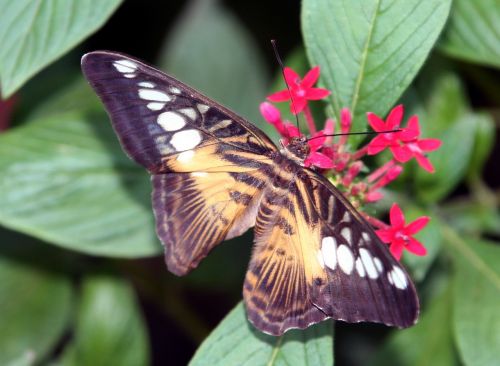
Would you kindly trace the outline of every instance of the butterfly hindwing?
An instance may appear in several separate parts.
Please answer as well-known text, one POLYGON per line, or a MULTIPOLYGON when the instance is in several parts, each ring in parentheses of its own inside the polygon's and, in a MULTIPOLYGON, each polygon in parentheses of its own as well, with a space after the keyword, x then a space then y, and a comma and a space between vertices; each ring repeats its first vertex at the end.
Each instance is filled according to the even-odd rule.
POLYGON ((267 191, 258 214, 255 230, 255 248, 245 282, 244 295, 250 320, 257 326, 272 334, 278 335, 291 328, 304 328, 323 319, 330 318, 352 322, 369 321, 404 327, 414 324, 418 315, 418 298, 408 275, 365 221, 335 187, 324 178, 309 170, 304 170, 296 177, 282 177, 284 190, 275 189, 272 194, 267 191))

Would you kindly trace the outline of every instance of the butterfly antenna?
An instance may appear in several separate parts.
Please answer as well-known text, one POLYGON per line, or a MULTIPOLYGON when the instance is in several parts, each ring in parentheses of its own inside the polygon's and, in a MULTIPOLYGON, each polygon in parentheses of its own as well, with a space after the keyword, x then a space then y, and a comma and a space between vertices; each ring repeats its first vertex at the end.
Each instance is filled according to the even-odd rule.
POLYGON ((391 133, 403 131, 400 129, 394 129, 396 130, 378 131, 374 131, 356 132, 340 133, 323 135, 319 136, 312 137, 307 139, 307 141, 309 141, 317 138, 328 137, 342 136, 349 135, 369 135, 387 133, 391 133))
POLYGON ((296 118, 296 123, 298 130, 299 128, 299 121, 294 102, 292 93, 291 92, 290 88, 286 79, 284 69, 284 65, 280 56, 279 52, 277 48, 276 40, 272 39, 271 42, 277 61, 281 69, 282 75, 286 86, 290 96, 293 111, 296 118))

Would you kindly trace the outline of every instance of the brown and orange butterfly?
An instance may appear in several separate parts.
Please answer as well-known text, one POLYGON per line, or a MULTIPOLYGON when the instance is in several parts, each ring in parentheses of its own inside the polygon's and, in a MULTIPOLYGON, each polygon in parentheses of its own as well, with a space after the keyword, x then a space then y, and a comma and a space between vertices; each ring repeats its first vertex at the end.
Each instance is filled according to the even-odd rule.
POLYGON ((261 331, 278 336, 291 328, 304 328, 328 318, 351 322, 370 321, 406 328, 416 322, 419 309, 415 288, 407 273, 393 257, 368 224, 343 195, 325 177, 302 165, 308 149, 304 138, 297 138, 281 150, 259 129, 234 113, 175 79, 129 56, 109 51, 96 51, 82 57, 83 72, 105 105, 123 148, 130 157, 150 172, 153 186, 152 199, 158 237, 164 243, 167 268, 176 275, 186 275, 219 243, 239 235, 255 225, 255 246, 242 290, 249 320, 261 331))

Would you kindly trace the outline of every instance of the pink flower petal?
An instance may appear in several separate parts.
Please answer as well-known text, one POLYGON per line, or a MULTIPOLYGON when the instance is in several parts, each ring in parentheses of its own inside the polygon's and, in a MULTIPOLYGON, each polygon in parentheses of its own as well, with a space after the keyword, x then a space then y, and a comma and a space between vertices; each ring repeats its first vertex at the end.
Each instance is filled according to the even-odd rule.
POLYGON ((377 154, 382 151, 387 147, 387 141, 382 135, 378 135, 370 141, 368 145, 368 153, 369 155, 373 155, 377 154))
POLYGON ((403 246, 401 243, 397 242, 394 243, 390 245, 390 251, 394 257, 398 260, 401 258, 403 250, 403 246))
POLYGON ((269 122, 274 124, 278 121, 281 121, 281 117, 279 109, 277 108, 273 105, 267 102, 264 102, 260 104, 260 111, 265 120, 269 122))
POLYGON ((332 160, 325 155, 321 153, 317 152, 312 152, 314 153, 309 154, 304 163, 306 163, 306 162, 311 165, 314 165, 320 168, 325 169, 329 169, 333 168, 334 165, 332 160))
POLYGON ((379 117, 373 113, 368 111, 367 115, 367 119, 369 123, 373 130, 377 132, 384 131, 386 130, 386 126, 384 121, 379 117))
POLYGON ((306 106, 307 104, 307 100, 304 98, 295 98, 294 96, 293 103, 290 103, 290 110, 292 114, 297 114, 301 112, 306 106))
POLYGON ((319 77, 320 73, 320 66, 316 66, 310 70, 304 77, 301 84, 303 88, 309 88, 313 86, 315 84, 319 77))
POLYGON ((408 235, 413 235, 424 228, 427 224, 429 222, 430 218, 426 216, 423 216, 410 223, 405 229, 405 233, 408 235))
POLYGON ((397 129, 400 125, 403 115, 404 109, 402 104, 400 104, 392 109, 388 116, 386 120, 386 126, 388 130, 390 130, 397 129))
POLYGON ((428 138, 430 139, 422 139, 417 142, 419 148, 424 151, 433 151, 439 148, 440 147, 442 142, 438 139, 432 139, 428 138))
POLYGON ((281 102, 286 101, 291 99, 291 95, 289 91, 288 90, 284 90, 272 94, 267 97, 267 99, 273 102, 281 102))
POLYGON ((378 236, 381 240, 381 241, 385 243, 389 243, 391 242, 393 238, 393 234, 392 230, 388 229, 390 230, 378 229, 380 230, 376 230, 377 237, 378 236))
POLYGON ((372 191, 368 193, 367 193, 365 197, 366 202, 374 202, 378 201, 383 198, 383 194, 379 191, 372 191))
POLYGON ((397 229, 403 227, 405 223, 405 219, 402 211, 399 206, 395 203, 391 206, 390 213, 390 218, 391 226, 395 229, 397 229))
POLYGON ((300 78, 298 74, 292 69, 289 67, 285 67, 284 70, 284 76, 286 81, 290 87, 291 88, 296 85, 300 83, 300 78))
POLYGON ((395 145, 397 146, 391 146, 390 149, 393 155, 394 159, 398 161, 399 162, 404 163, 410 160, 411 159, 413 155, 410 149, 405 146, 399 146, 395 145))
POLYGON ((307 143, 308 143, 311 152, 316 152, 324 143, 326 139, 325 135, 323 131, 319 131, 319 132, 315 134, 309 139, 307 143))
POLYGON ((331 94, 330 90, 319 88, 308 88, 310 89, 306 89, 306 98, 310 100, 318 100, 322 99, 331 94))
POLYGON ((350 110, 347 108, 343 108, 341 111, 341 122, 342 132, 345 133, 349 132, 350 129, 352 124, 352 116, 350 110))
POLYGON ((420 129, 418 117, 417 115, 414 115, 409 118, 406 129, 413 132, 416 136, 417 138, 420 134, 420 129))
POLYGON ((429 159, 427 159, 424 155, 420 154, 416 154, 414 155, 419 165, 423 168, 430 173, 434 173, 434 171, 435 171, 433 166, 429 159))
POLYGON ((409 142, 418 138, 419 134, 417 131, 411 129, 405 128, 403 128, 397 135, 400 140, 404 142, 409 142))
POLYGON ((406 245, 406 249, 410 252, 414 254, 419 256, 423 256, 427 254, 427 251, 425 247, 417 240, 411 237, 406 245))
POLYGON ((284 127, 286 131, 286 136, 290 138, 295 137, 300 137, 301 135, 300 130, 293 124, 289 122, 285 122, 284 125, 284 127))

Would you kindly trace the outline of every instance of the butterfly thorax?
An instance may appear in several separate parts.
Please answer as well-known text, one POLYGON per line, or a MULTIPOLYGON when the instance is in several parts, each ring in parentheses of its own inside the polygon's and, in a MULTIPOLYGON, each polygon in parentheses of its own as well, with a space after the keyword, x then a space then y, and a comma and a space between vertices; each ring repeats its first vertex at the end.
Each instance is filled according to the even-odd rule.
POLYGON ((303 166, 304 161, 309 153, 310 151, 309 145, 307 144, 307 140, 305 136, 300 137, 294 137, 290 139, 290 142, 281 149, 281 153, 285 156, 294 161, 300 165, 303 166))

